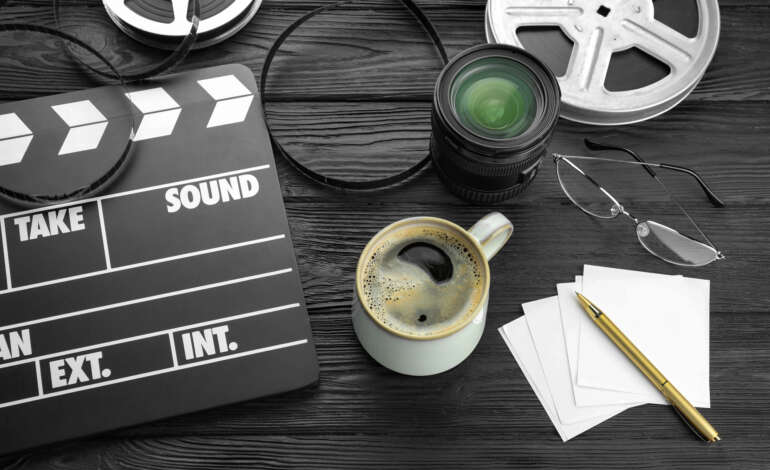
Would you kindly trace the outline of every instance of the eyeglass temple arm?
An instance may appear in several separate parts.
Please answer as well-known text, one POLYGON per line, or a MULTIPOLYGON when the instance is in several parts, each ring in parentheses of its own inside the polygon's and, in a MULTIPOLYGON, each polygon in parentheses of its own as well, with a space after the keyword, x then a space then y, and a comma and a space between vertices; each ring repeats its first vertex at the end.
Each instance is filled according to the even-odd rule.
MULTIPOLYGON (((719 198, 696 171, 686 167, 671 164, 659 163, 659 167, 687 174, 693 177, 700 186, 712 204, 716 207, 725 207, 725 203, 719 198)), ((597 151, 604 150, 614 150, 623 152, 629 155, 637 161, 641 163, 647 163, 633 151, 627 148, 611 145, 595 142, 585 137, 584 142, 588 149, 597 151)), ((654 178, 658 180, 657 175, 649 165, 643 165, 643 168, 654 178)))

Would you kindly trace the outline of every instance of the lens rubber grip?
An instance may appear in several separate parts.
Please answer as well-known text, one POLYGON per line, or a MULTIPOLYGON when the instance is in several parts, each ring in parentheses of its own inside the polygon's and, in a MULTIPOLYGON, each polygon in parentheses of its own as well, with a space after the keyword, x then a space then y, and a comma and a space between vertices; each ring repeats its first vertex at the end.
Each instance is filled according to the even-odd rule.
POLYGON ((465 149, 453 142, 447 133, 437 136, 434 131, 431 144, 437 152, 432 152, 434 161, 439 164, 445 162, 466 172, 483 177, 493 178, 498 177, 508 177, 515 176, 530 167, 544 155, 547 149, 547 145, 550 141, 550 136, 540 145, 529 150, 523 160, 519 154, 515 161, 507 161, 503 157, 496 163, 492 163, 488 157, 482 157, 487 159, 483 162, 478 160, 471 151, 465 149))
POLYGON ((460 178, 451 179, 445 172, 441 165, 434 160, 434 167, 439 177, 444 184, 452 193, 461 198, 472 202, 481 203, 497 203, 511 198, 518 195, 528 187, 534 179, 539 169, 540 161, 536 161, 529 171, 521 173, 520 179, 511 186, 501 188, 494 190, 487 190, 470 187, 462 182, 460 182, 460 178))

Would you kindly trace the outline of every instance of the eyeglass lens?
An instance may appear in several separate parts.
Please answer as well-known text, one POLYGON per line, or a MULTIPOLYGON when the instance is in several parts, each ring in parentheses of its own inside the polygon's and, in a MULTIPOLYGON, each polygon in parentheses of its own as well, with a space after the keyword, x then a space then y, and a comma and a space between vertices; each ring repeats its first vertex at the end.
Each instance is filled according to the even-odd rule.
MULTIPOLYGON (((557 178, 564 192, 572 202, 582 210, 592 216, 605 219, 615 218, 619 213, 619 207, 616 201, 598 185, 607 182, 617 181, 617 171, 641 172, 643 168, 614 164, 602 161, 577 159, 573 162, 565 158, 561 158, 556 161, 557 178)), ((691 238, 668 226, 651 220, 637 224, 637 237, 642 246, 652 254, 670 263, 685 266, 702 266, 715 260, 720 256, 714 248, 691 238)), ((655 184, 649 184, 650 190, 656 190, 655 184)), ((644 179, 646 183, 647 174, 639 173, 644 179)), ((610 194, 614 194, 619 189, 615 187, 610 194)), ((680 222, 687 219, 681 217, 680 222)))
POLYGON ((701 266, 709 263, 717 259, 719 253, 712 247, 692 239, 671 228, 653 221, 641 222, 637 227, 637 236, 640 242, 649 252, 670 263, 688 266, 701 266))
POLYGON ((615 202, 582 172, 581 162, 574 163, 566 159, 559 159, 556 163, 557 177, 562 188, 565 193, 573 203, 584 211, 593 216, 606 219, 615 217, 618 214, 615 202))

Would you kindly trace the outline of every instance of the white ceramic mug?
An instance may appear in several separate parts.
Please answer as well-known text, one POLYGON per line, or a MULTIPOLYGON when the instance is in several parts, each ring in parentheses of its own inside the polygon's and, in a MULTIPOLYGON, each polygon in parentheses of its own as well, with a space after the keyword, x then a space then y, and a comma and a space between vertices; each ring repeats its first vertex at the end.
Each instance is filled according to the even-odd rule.
POLYGON ((384 366, 394 371, 408 375, 421 376, 437 374, 453 368, 467 358, 476 347, 484 330, 489 295, 490 277, 489 262, 508 240, 513 232, 513 225, 506 217, 496 211, 481 218, 468 231, 447 220, 431 217, 417 217, 400 220, 383 229, 374 236, 363 250, 357 266, 352 311, 352 319, 355 332, 361 344, 371 357, 384 366), (427 224, 440 227, 463 239, 465 245, 477 251, 476 258, 482 261, 483 280, 476 289, 481 289, 482 299, 473 312, 460 318, 445 331, 433 336, 413 336, 391 328, 378 319, 362 301, 364 265, 377 243, 397 228, 409 225, 427 224))

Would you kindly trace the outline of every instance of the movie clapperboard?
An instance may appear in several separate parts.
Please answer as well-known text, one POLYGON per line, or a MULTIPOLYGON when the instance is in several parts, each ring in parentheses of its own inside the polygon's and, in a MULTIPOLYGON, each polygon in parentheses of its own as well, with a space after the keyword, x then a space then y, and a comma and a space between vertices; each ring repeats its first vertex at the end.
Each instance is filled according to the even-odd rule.
POLYGON ((295 389, 318 381, 318 367, 276 170, 253 73, 242 65, 226 65, 177 74, 130 89, 106 87, 0 105, 0 177, 5 184, 56 191, 93 180, 116 162, 116 142, 131 135, 128 114, 135 116, 134 150, 128 165, 103 192, 72 202, 28 209, 0 201, 2 256, 0 272, 0 453, 295 389))

